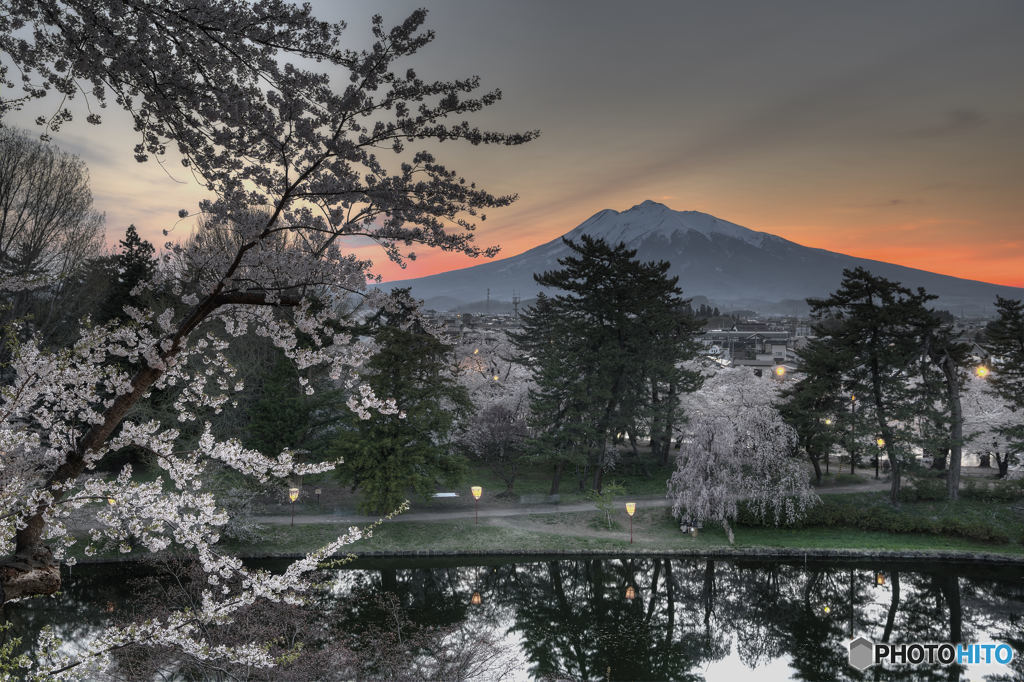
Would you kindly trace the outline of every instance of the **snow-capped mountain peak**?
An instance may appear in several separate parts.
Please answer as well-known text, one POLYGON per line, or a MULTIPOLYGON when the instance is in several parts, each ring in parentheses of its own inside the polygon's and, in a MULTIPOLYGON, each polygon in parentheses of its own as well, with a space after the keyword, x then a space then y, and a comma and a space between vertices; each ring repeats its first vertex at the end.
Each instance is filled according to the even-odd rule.
POLYGON ((624 242, 628 245, 634 241, 656 235, 671 239, 676 233, 697 232, 708 237, 717 234, 735 238, 754 246, 761 246, 766 235, 698 211, 676 211, 663 204, 651 200, 647 200, 623 212, 607 209, 596 214, 566 235, 569 239, 576 239, 583 234, 603 238, 610 243, 624 242))

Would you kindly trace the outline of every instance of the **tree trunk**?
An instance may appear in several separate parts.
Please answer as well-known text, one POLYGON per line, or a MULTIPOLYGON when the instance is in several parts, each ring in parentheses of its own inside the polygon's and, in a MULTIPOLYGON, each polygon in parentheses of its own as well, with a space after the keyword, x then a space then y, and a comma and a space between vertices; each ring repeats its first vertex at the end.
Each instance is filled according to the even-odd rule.
POLYGON ((979 468, 991 468, 991 455, 988 453, 984 453, 979 456, 979 468))
POLYGON ((900 595, 899 571, 893 571, 891 576, 892 580, 892 596, 883 633, 882 640, 883 643, 888 643, 893 627, 896 613, 899 607, 900 595))
POLYGON ((560 461, 555 464, 554 469, 551 488, 549 494, 552 495, 557 495, 559 492, 559 487, 564 466, 564 462, 560 461))
POLYGON ((946 382, 947 396, 949 403, 952 426, 950 448, 950 459, 947 483, 948 499, 955 502, 958 498, 961 469, 963 438, 963 421, 958 371, 952 356, 947 352, 942 359, 941 364, 946 382))
POLYGON ((999 475, 998 473, 998 478, 1005 478, 1008 474, 1008 467, 1010 454, 1008 450, 1002 458, 997 450, 995 453, 999 475))
POLYGON ((940 588, 949 608, 950 630, 950 642, 954 643, 963 642, 962 631, 962 613, 959 582, 957 576, 945 576, 941 579, 940 588))
POLYGON ((808 452, 808 455, 813 467, 815 475, 816 483, 820 484, 822 479, 822 475, 820 463, 820 457, 808 452))
POLYGON ((947 454, 942 454, 933 456, 931 468, 934 470, 945 470, 946 466, 947 454))
POLYGON ((10 600, 41 595, 55 594, 61 587, 60 566, 55 562, 51 553, 46 547, 39 545, 32 552, 15 555, 0 562, 0 606, 10 600))

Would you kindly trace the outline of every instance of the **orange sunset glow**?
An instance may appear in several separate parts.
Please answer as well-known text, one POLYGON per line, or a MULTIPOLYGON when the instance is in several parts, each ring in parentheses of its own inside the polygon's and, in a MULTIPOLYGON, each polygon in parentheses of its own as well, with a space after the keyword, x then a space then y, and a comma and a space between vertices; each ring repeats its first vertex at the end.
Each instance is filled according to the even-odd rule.
MULTIPOLYGON (((477 228, 477 243, 502 246, 501 259, 557 238, 602 209, 624 210, 649 198, 677 210, 696 210, 804 245, 964 278, 1024 287, 1024 153, 1024 106, 1018 81, 1024 57, 1024 5, 1008 2, 967 5, 903 2, 890 6, 744 3, 741 10, 712 3, 650 2, 631 12, 614 2, 568 2, 549 5, 488 2, 453 2, 431 7, 428 22, 439 38, 417 57, 417 72, 429 77, 480 74, 484 88, 502 88, 503 100, 480 116, 479 125, 504 130, 540 130, 540 139, 514 149, 446 143, 434 150, 445 163, 493 193, 519 195, 513 206, 493 211, 477 228)), ((97 208, 107 214, 107 244, 115 244, 130 223, 157 245, 185 237, 194 225, 176 218, 179 209, 193 210, 205 194, 170 153, 163 166, 132 161, 129 118, 109 110, 102 126, 70 125, 53 140, 82 157, 89 166, 97 208)), ((484 261, 420 248, 404 270, 384 260, 379 249, 355 247, 385 280, 406 279, 477 264, 484 261)), ((364 45, 372 8, 363 2, 313 2, 317 14, 347 21, 353 48, 364 45)), ((385 23, 397 21, 419 4, 400 0, 383 8, 385 23)), ((11 115, 9 123, 30 129, 40 106, 11 115)))

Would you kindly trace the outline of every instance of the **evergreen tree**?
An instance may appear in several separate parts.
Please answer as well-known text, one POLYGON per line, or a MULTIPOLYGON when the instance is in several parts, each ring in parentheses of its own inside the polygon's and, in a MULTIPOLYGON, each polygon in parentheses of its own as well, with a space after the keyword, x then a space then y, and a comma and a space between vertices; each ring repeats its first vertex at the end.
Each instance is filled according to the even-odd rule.
POLYGON ((783 418, 796 431, 799 448, 805 452, 814 469, 816 480, 821 481, 821 458, 826 458, 835 444, 841 442, 846 431, 843 427, 848 409, 843 398, 841 374, 839 359, 826 339, 814 338, 799 353, 802 372, 801 378, 784 389, 782 393, 783 400, 777 407, 783 418))
POLYGON ((113 256, 97 259, 98 266, 105 271, 108 282, 107 294, 97 313, 97 321, 102 323, 115 319, 128 320, 123 309, 126 304, 141 307, 140 298, 131 294, 132 289, 140 282, 149 279, 155 272, 157 264, 154 247, 149 241, 141 239, 134 225, 130 225, 126 231, 125 238, 119 241, 122 250, 113 256))
POLYGON ((462 458, 455 452, 451 441, 455 424, 470 408, 467 390, 454 379, 451 346, 429 333, 404 303, 408 289, 392 292, 392 303, 367 322, 363 332, 373 335, 378 351, 366 362, 362 379, 381 398, 394 399, 397 409, 395 413, 372 412, 367 420, 350 411, 343 417, 344 427, 332 444, 332 453, 345 459, 338 471, 343 480, 362 493, 360 507, 363 511, 380 514, 394 510, 412 491, 423 496, 432 493, 440 480, 452 485, 463 471, 462 458))
POLYGON ((897 503, 903 465, 913 438, 908 428, 918 410, 913 381, 924 349, 923 330, 928 328, 926 303, 935 297, 920 289, 916 292, 859 268, 845 270, 840 288, 825 299, 808 299, 815 321, 815 331, 835 354, 839 364, 835 369, 841 372, 843 395, 854 395, 860 411, 870 417, 877 438, 883 441, 882 450, 888 457, 891 468, 891 502, 897 503))
POLYGON ((594 469, 593 489, 600 490, 604 471, 612 463, 607 446, 610 437, 633 428, 655 405, 660 433, 670 432, 677 412, 676 394, 699 387, 699 373, 678 369, 680 363, 696 355, 694 336, 699 328, 674 278, 667 275, 669 262, 643 263, 636 259, 636 251, 584 235, 579 242, 563 239, 573 254, 558 260, 563 269, 533 275, 539 285, 560 291, 553 297, 543 297, 525 314, 523 330, 511 337, 532 368, 536 389, 531 395, 531 412, 543 441, 557 463, 552 492, 556 492, 561 468, 566 462, 583 460, 594 469))
POLYGON ((991 388, 1006 404, 1017 417, 999 430, 1011 442, 1011 449, 1020 450, 1024 449, 1024 419, 1019 414, 1024 411, 1024 301, 1008 299, 997 297, 996 307, 999 314, 998 318, 987 325, 985 347, 991 355, 991 373, 988 378, 991 388))

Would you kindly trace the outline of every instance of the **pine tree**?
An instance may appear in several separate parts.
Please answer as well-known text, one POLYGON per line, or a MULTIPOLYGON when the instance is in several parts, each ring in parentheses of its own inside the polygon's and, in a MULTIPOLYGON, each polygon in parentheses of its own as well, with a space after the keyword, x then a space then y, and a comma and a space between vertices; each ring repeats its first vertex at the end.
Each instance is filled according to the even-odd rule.
POLYGON ((1024 450, 1024 419, 1018 415, 1024 411, 1024 301, 1008 299, 997 297, 996 307, 999 314, 998 318, 987 325, 985 349, 991 354, 991 373, 988 378, 992 389, 1018 417, 1005 425, 999 430, 1010 442, 1012 450, 1024 450))
POLYGON ((676 368, 696 353, 693 338, 699 328, 679 290, 676 278, 667 276, 669 262, 645 263, 636 260, 636 251, 584 235, 579 242, 563 240, 573 254, 559 260, 562 269, 533 275, 539 285, 560 291, 553 297, 543 297, 525 316, 523 330, 511 338, 532 367, 537 388, 530 399, 535 425, 556 461, 555 492, 562 463, 583 460, 594 469, 593 488, 600 491, 604 471, 611 463, 607 446, 611 437, 636 426, 642 416, 649 416, 657 386, 666 399, 656 407, 661 424, 671 424, 676 414, 675 396, 681 391, 696 389, 700 375, 676 368))
POLYGON ((451 443, 454 426, 470 407, 468 392, 455 379, 451 353, 453 348, 428 332, 402 303, 408 290, 396 290, 392 295, 392 312, 383 311, 367 322, 363 331, 373 336, 378 348, 366 364, 362 379, 379 398, 394 399, 398 412, 391 414, 372 412, 369 419, 361 419, 353 413, 346 414, 344 428, 332 443, 333 453, 344 458, 344 464, 338 471, 343 480, 361 492, 360 509, 377 514, 390 512, 406 499, 410 491, 425 496, 433 492, 438 482, 453 483, 463 472, 463 461, 451 443))
POLYGON ((888 457, 891 467, 891 502, 897 503, 903 465, 913 438, 907 426, 913 421, 918 405, 915 400, 913 378, 919 367, 924 348, 923 333, 930 315, 924 305, 935 297, 920 289, 916 292, 859 268, 845 271, 840 288, 825 299, 808 299, 815 321, 815 334, 824 339, 839 361, 836 370, 842 372, 842 394, 855 396, 859 411, 866 410, 875 429, 874 437, 883 439, 881 448, 888 457))

